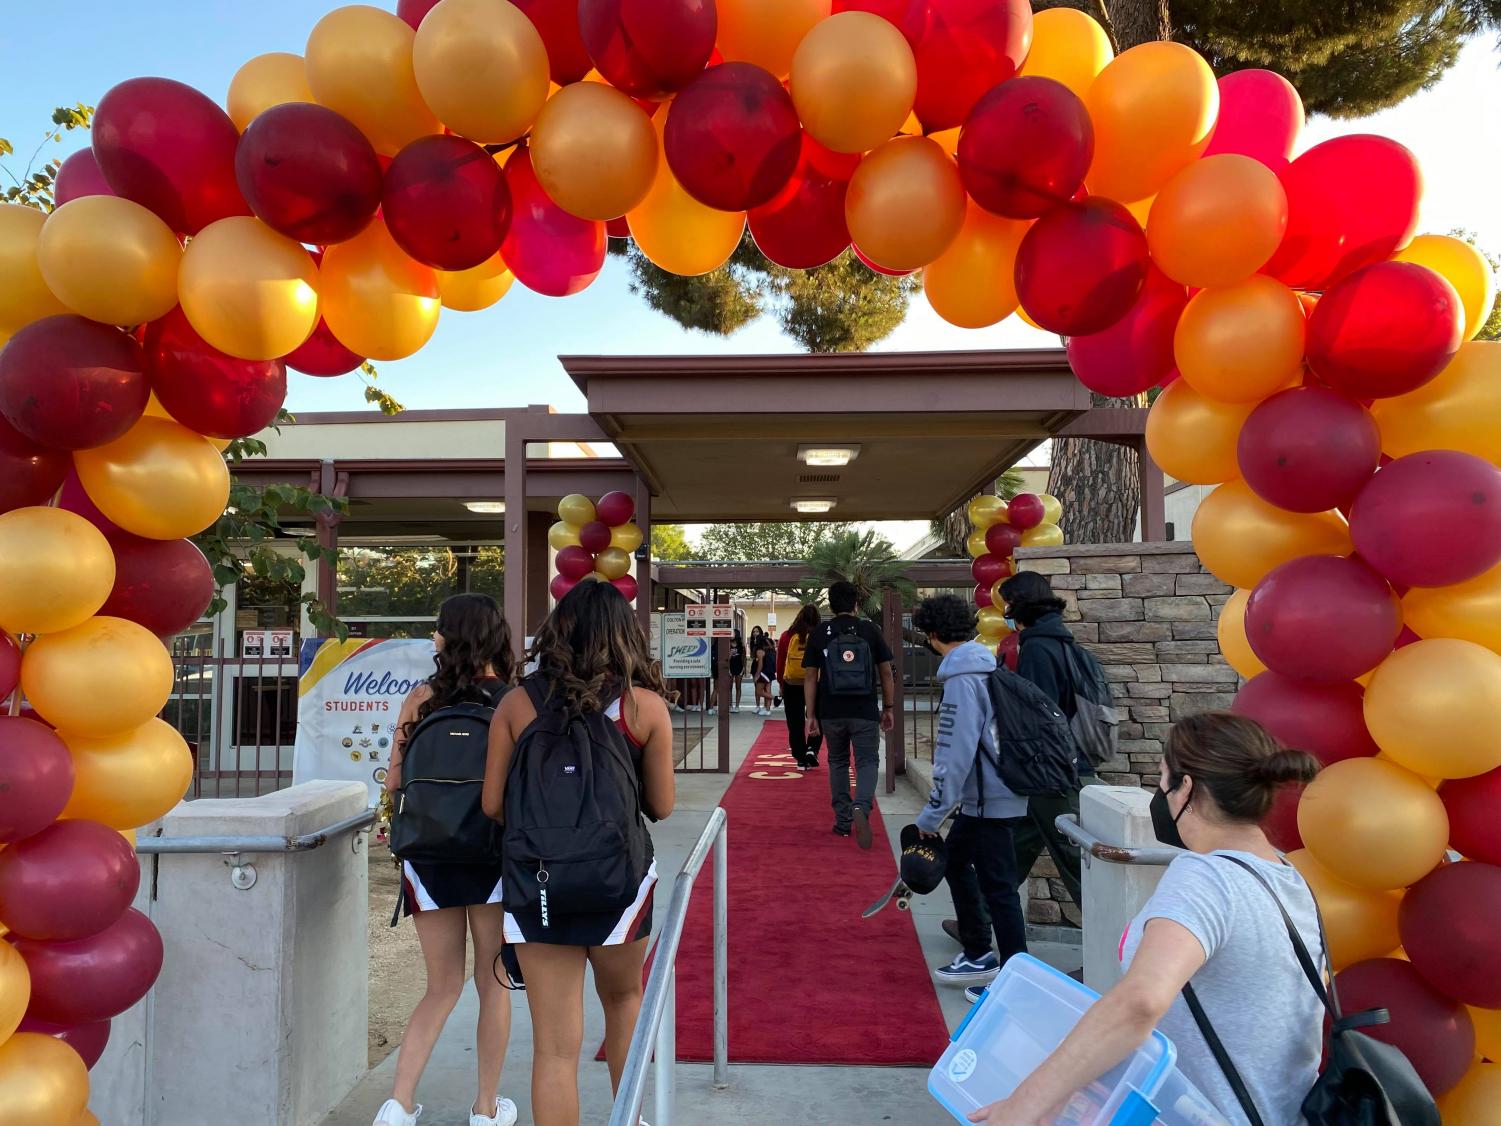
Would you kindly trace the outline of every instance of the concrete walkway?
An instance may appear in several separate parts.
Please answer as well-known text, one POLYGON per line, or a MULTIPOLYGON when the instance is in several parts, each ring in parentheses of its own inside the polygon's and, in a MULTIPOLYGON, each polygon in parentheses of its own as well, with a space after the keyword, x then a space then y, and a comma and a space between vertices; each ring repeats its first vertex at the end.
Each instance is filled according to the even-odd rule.
MULTIPOLYGON (((953 1121, 926 1093, 926 1070, 915 1068, 797 1067, 731 1064, 729 1089, 712 1091, 709 1065, 679 1064, 674 1122, 682 1126, 782 1126, 814 1122, 829 1126, 851 1126, 887 1122, 910 1126, 944 1126, 953 1121)), ((659 924, 673 879, 765 721, 741 711, 731 721, 731 775, 679 775, 677 807, 672 817, 652 828, 663 889, 657 907, 659 924)), ((478 1000, 471 984, 440 1039, 418 1092, 425 1107, 421 1126, 465 1126, 474 1090, 473 1029, 478 1000)), ((581 1123, 597 1126, 607 1120, 612 1100, 606 1066, 592 1057, 603 1036, 603 1015, 589 983, 585 993, 585 1051, 580 1073, 581 1123)), ((518 998, 513 1010, 513 1027, 502 1092, 518 1104, 522 1126, 530 1123, 531 1026, 525 1000, 518 998)), ((397 1056, 392 1052, 325 1121, 325 1126, 367 1126, 389 1093, 397 1056)), ((934 967, 953 958, 954 946, 941 930, 940 921, 952 913, 946 893, 913 900, 913 912, 925 957, 934 967)), ((901 826, 910 821, 923 803, 916 789, 899 781, 896 794, 877 793, 893 853, 901 826)), ((1032 953, 1068 971, 1080 966, 1079 946, 1034 943, 1032 953)), ((968 1009, 961 990, 937 988, 951 1030, 968 1009)), ((809 785, 827 785, 822 769, 808 779, 809 785)), ((653 1098, 649 1083, 645 1106, 650 1117, 653 1098)))

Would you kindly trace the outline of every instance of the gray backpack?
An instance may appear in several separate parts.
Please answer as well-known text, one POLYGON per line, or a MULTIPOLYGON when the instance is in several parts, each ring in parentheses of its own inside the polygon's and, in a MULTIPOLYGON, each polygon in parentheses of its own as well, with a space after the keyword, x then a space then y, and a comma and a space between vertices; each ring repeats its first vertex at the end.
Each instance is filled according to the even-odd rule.
POLYGON ((1095 657, 1076 643, 1068 643, 1063 646, 1075 707, 1068 724, 1077 749, 1096 769, 1117 756, 1119 713, 1114 703, 1110 685, 1095 657))

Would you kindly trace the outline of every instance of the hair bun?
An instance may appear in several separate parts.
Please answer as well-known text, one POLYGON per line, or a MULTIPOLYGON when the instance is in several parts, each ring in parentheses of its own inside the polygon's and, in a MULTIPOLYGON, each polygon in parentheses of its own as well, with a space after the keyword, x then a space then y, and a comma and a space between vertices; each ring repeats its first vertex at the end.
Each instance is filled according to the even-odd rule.
POLYGON ((1258 762, 1255 772, 1255 780, 1273 788, 1291 784, 1305 784, 1312 781, 1322 767, 1319 761, 1308 753, 1297 749, 1280 748, 1258 762))

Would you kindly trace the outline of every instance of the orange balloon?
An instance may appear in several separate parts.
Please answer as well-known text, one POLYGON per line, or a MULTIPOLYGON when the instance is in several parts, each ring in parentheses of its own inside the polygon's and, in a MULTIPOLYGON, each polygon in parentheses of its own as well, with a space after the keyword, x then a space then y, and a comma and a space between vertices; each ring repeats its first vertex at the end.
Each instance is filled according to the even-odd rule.
POLYGON ((967 197, 956 165, 931 138, 899 137, 880 146, 863 159, 850 182, 846 198, 846 220, 853 241, 870 260, 889 270, 906 271, 921 268, 936 260, 954 241, 965 221, 967 197))
POLYGON ((1357 888, 1375 891, 1408 887, 1433 870, 1443 860, 1448 838, 1448 817, 1440 797, 1416 774, 1381 759, 1364 757, 1342 760, 1325 767, 1304 792, 1297 808, 1298 828, 1308 850, 1333 877, 1357 888))
POLYGON ((1353 550, 1346 521, 1335 511, 1302 515, 1276 508, 1256 495, 1242 480, 1233 480, 1219 486, 1204 499, 1192 520, 1192 540, 1204 566, 1220 580, 1241 589, 1252 589, 1271 569, 1301 556, 1312 554, 1348 554, 1353 550))
POLYGON ((442 123, 424 101, 413 70, 414 30, 396 15, 368 5, 350 5, 333 10, 317 22, 308 39, 305 52, 306 82, 317 101, 347 118, 362 131, 379 153, 391 157, 412 140, 442 131, 442 123))
POLYGON ((1244 614, 1250 591, 1242 589, 1236 589, 1221 609, 1217 625, 1217 637, 1221 652, 1227 662, 1240 676, 1250 679, 1267 669, 1250 647, 1245 631, 1244 614))
POLYGON ((48 214, 36 208, 18 204, 0 203, 0 346, 8 335, 42 317, 67 313, 69 308, 53 294, 42 275, 37 256, 38 241, 48 214))
POLYGON ((177 304, 178 274, 184 251, 172 229, 152 212, 135 202, 114 196, 94 195, 76 198, 62 205, 48 217, 37 243, 37 261, 51 291, 73 311, 85 317, 108 324, 135 325, 162 317, 177 304))
POLYGON ((1497 278, 1487 258, 1472 244, 1456 237, 1445 235, 1420 235, 1394 256, 1394 260, 1424 265, 1438 273, 1451 283, 1460 297, 1465 311, 1465 340, 1473 340, 1487 321, 1495 305, 1497 293, 1497 278))
POLYGON ((1421 637, 1427 639, 1449 638, 1473 642, 1501 655, 1501 564, 1473 579, 1446 587, 1412 587, 1402 597, 1402 613, 1404 624, 1421 637))
POLYGON ((104 446, 74 452, 76 471, 90 499, 109 519, 131 533, 158 540, 175 540, 197 534, 214 523, 224 511, 231 485, 225 460, 202 436, 170 420, 145 416, 121 438, 104 446))
POLYGON ((241 66, 232 79, 226 101, 227 110, 236 127, 243 132, 259 114, 274 106, 290 103, 312 103, 314 99, 308 84, 304 59, 300 55, 284 52, 273 52, 254 57, 241 66))
MULTIPOLYGON (((177 421, 161 404, 154 392, 149 394, 147 405, 144 412, 146 416, 177 421)), ((205 441, 209 443, 215 450, 221 452, 227 448, 231 440, 203 436, 205 441)))
POLYGON ((1095 131, 1095 153, 1086 182, 1091 193, 1122 201, 1133 201, 1152 195, 1205 150, 1213 132, 1219 109, 1219 92, 1212 69, 1195 50, 1179 43, 1152 41, 1130 48, 1105 66, 1084 97, 1095 131))
POLYGON ((327 248, 320 272, 323 317, 337 339, 356 354, 378 360, 397 360, 415 353, 430 339, 437 326, 440 309, 438 285, 434 270, 411 259, 400 250, 381 219, 377 217, 362 233, 350 240, 327 248))
POLYGON ((718 25, 717 46, 725 61, 745 61, 760 66, 779 78, 787 77, 799 44, 820 22, 831 16, 832 0, 717 0, 718 25))
POLYGON ((1472 777, 1501 767, 1501 741, 1495 737, 1501 726, 1501 655, 1470 641, 1442 638, 1420 640, 1395 651, 1378 666, 1363 699, 1364 718, 1372 738, 1385 754, 1414 773, 1449 779, 1472 777))
MULTIPOLYGON (((680 276, 695 276, 710 272, 724 265, 739 244, 747 221, 744 213, 719 211, 699 202, 685 191, 664 158, 658 162, 655 178, 645 199, 626 215, 629 229, 643 255, 661 269, 680 276)), ((659 148, 671 106, 658 110, 652 121, 659 148)))
POLYGON ((435 271, 440 300, 443 307, 451 310, 468 312, 481 310, 496 304, 511 288, 514 278, 498 252, 485 262, 468 270, 453 272, 435 271))
POLYGON ((64 731, 59 733, 72 755, 75 773, 75 786, 61 817, 97 821, 120 830, 133 829, 162 817, 184 798, 191 783, 194 766, 193 757, 183 737, 169 724, 156 717, 135 728, 97 738, 64 731))
POLYGON ((25 1013, 29 1003, 31 987, 28 968, 22 957, 11 944, 0 942, 0 1043, 4 1042, 14 1033, 25 1013))
POLYGON ((549 62, 544 42, 529 18, 516 6, 504 0, 443 0, 423 17, 412 48, 412 67, 423 101, 452 131, 481 144, 509 142, 524 135, 541 110, 549 92, 549 62))
POLYGON ((1444 1126, 1501 1126, 1501 1064, 1490 1062, 1476 1062, 1456 1086, 1444 1094, 1439 1101, 1444 1126))
POLYGON ((18 508, 0 515, 0 629, 12 634, 42 634, 74 628, 95 614, 110 595, 116 576, 115 558, 106 537, 87 519, 62 509, 41 506, 18 508))
POLYGON ((1374 891, 1355 887, 1340 880, 1305 848, 1288 854, 1287 858, 1307 881, 1322 914, 1332 968, 1337 971, 1358 962, 1388 955, 1400 942, 1398 931, 1398 912, 1403 896, 1401 891, 1374 891))
POLYGON ((545 193, 565 211, 583 218, 599 220, 615 219, 640 204, 655 181, 659 160, 658 142, 649 117, 631 98, 612 87, 594 82, 577 82, 563 88, 546 103, 536 121, 530 142, 533 167, 545 193))
POLYGON ((838 152, 859 153, 873 149, 897 133, 912 110, 918 77, 912 49, 900 31, 885 19, 864 11, 845 11, 820 22, 801 42, 792 60, 790 90, 806 131, 822 144, 838 152))
POLYGON ((33 641, 23 657, 20 684, 37 711, 63 731, 89 736, 107 736, 139 727, 161 711, 170 695, 173 681, 172 659, 158 638, 136 623, 108 616, 97 616, 71 630, 45 635, 33 641))
POLYGON ((1033 20, 1033 42, 1019 73, 1023 76, 1048 77, 1063 84, 1083 99, 1096 78, 1115 56, 1109 38, 1098 22, 1086 13, 1072 8, 1053 8, 1035 13, 1033 20))
POLYGON ((1180 377, 1163 389, 1149 409, 1145 434, 1148 451, 1159 467, 1177 480, 1195 484, 1218 484, 1240 477, 1236 448, 1239 432, 1255 404, 1225 403, 1206 397, 1180 377))
POLYGON ((1481 1009, 1469 1006, 1469 1012, 1475 1028, 1477 1052, 1486 1059, 1501 1062, 1501 1010, 1481 1009))
POLYGON ((69 1045, 53 1036, 35 1032, 17 1033, 0 1045, 0 1105, 6 1126, 72 1126, 85 1112, 89 1094, 88 1070, 79 1054, 69 1045))
POLYGON ((1013 277, 1017 249, 1030 224, 997 216, 969 201, 963 226, 949 248, 923 270, 924 290, 931 306, 945 320, 961 328, 979 328, 998 323, 1016 310, 1018 304, 1013 277))
POLYGON ((1376 400, 1370 409, 1381 430, 1383 452, 1394 458, 1431 449, 1458 449, 1501 465, 1501 398, 1495 391, 1501 384, 1501 342, 1474 341, 1464 344, 1449 365, 1434 379, 1408 394, 1376 400))
POLYGON ((1156 196, 1149 216, 1148 241, 1152 258, 1165 275, 1185 285, 1201 288, 1230 286, 1243 281, 1265 265, 1282 241, 1289 220, 1287 195, 1275 172, 1251 157, 1225 153, 1192 162, 1175 175, 1156 196))
POLYGON ((1236 285, 1201 291, 1188 302, 1175 331, 1174 352, 1181 376, 1203 395, 1225 402, 1255 403, 1301 378, 1305 340, 1305 314, 1297 295, 1281 283, 1264 276, 1254 276, 1236 285))

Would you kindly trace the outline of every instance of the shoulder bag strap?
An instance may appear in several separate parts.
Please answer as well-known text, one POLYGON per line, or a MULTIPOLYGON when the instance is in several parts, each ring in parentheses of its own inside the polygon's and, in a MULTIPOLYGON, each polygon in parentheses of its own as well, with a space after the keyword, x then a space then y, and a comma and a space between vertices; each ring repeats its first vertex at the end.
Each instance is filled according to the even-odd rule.
POLYGON ((1264 1121, 1259 1114, 1242 1078, 1217 1034, 1190 983, 1185 985, 1182 992, 1186 1003, 1199 1029, 1247 1118, 1253 1126, 1264 1126, 1264 1121))
MULTIPOLYGON (((1334 1021, 1338 1023, 1342 1018, 1337 999, 1332 990, 1332 981, 1327 988, 1323 976, 1304 943, 1280 898, 1267 880, 1249 864, 1237 857, 1225 856, 1224 858, 1244 869, 1258 881, 1276 904, 1281 915, 1298 961, 1314 990, 1334 1021)), ((1327 941, 1324 937, 1322 918, 1315 901, 1315 910, 1320 932, 1321 943, 1327 950, 1327 941)))

